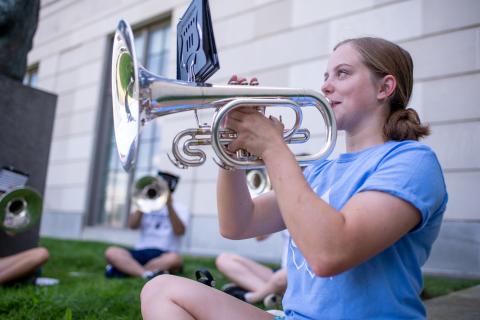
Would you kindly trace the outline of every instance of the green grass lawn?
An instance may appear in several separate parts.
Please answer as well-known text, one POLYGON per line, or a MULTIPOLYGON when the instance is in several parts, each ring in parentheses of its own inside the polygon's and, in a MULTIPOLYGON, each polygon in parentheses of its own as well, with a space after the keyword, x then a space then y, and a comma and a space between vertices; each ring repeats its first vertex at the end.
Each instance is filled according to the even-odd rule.
MULTIPOLYGON (((50 250, 50 261, 44 266, 42 276, 60 279, 60 284, 52 287, 38 287, 27 285, 5 288, 0 286, 0 319, 141 319, 139 294, 144 283, 142 279, 106 279, 103 274, 105 263, 103 253, 109 244, 94 242, 58 240, 43 238, 40 244, 50 250)), ((480 283, 480 279, 476 280, 467 280, 427 277, 425 281, 425 297, 432 297, 442 295, 480 283)), ((193 279, 195 271, 200 268, 206 268, 211 271, 216 281, 216 287, 219 288, 228 281, 215 268, 213 258, 186 257, 184 270, 182 275, 193 279)))

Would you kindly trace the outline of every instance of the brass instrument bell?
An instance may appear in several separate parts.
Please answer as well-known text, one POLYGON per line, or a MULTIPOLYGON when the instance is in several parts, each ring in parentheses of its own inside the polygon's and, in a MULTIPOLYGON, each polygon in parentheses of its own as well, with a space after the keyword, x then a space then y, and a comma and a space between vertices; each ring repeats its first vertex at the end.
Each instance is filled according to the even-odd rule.
POLYGON ((6 192, 0 195, 0 228, 8 232, 20 233, 27 230, 35 225, 39 221, 43 203, 42 198, 38 192, 28 187, 18 187, 9 190, 6 192))
POLYGON ((161 177, 148 176, 144 176, 138 180, 135 184, 134 189, 133 200, 139 210, 145 213, 148 213, 162 209, 166 205, 170 192, 169 186, 167 182, 161 177))

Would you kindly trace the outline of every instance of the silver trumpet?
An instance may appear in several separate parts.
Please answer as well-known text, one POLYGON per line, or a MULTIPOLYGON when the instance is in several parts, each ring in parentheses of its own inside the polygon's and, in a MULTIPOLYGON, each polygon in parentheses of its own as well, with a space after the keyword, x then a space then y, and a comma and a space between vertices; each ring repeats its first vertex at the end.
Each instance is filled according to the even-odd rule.
POLYGON ((136 181, 134 188, 133 201, 141 212, 148 213, 162 209, 166 205, 170 192, 168 184, 164 179, 160 177, 148 176, 144 176, 136 181))
POLYGON ((6 192, 0 195, 0 228, 8 232, 20 233, 29 229, 35 225, 39 221, 43 203, 42 198, 37 191, 27 187, 18 187, 9 190, 6 192))
POLYGON ((112 57, 112 93, 114 126, 117 148, 123 168, 128 171, 134 165, 138 144, 138 136, 141 129, 148 122, 158 117, 185 111, 195 111, 198 127, 181 131, 174 139, 172 146, 173 163, 181 168, 202 165, 206 158, 205 154, 198 146, 211 145, 218 158, 217 164, 225 168, 243 169, 264 167, 264 163, 261 159, 240 150, 233 154, 228 153, 226 146, 236 138, 236 132, 221 127, 227 113, 235 108, 247 106, 264 106, 287 107, 295 111, 295 124, 284 132, 284 142, 289 143, 304 143, 309 139, 310 131, 301 127, 303 107, 316 107, 321 114, 326 125, 326 142, 318 152, 307 156, 300 156, 296 158, 300 165, 305 165, 313 161, 325 158, 332 152, 336 141, 336 125, 333 112, 326 98, 320 92, 304 89, 224 85, 214 85, 206 83, 190 83, 166 78, 150 72, 138 64, 135 52, 133 33, 128 23, 122 19, 118 24, 114 38, 112 57), (212 124, 199 124, 197 110, 214 109, 212 124), (179 146, 180 140, 185 137, 191 137, 183 143, 183 147, 179 146))

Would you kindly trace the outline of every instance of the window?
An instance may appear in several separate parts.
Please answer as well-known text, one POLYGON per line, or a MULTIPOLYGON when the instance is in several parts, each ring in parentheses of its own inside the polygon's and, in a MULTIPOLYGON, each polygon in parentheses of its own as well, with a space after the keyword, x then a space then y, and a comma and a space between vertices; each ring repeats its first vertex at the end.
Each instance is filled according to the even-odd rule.
MULTIPOLYGON (((131 199, 130 198, 131 191, 130 186, 139 178, 148 174, 155 174, 158 169, 152 163, 155 152, 159 147, 161 139, 159 127, 153 120, 144 127, 139 138, 139 145, 135 168, 128 173, 124 172, 122 167, 118 158, 113 130, 109 133, 111 137, 108 150, 107 164, 103 177, 102 195, 99 202, 102 207, 96 219, 95 224, 100 224, 115 227, 124 227, 130 210, 131 199)), ((170 29, 169 24, 163 23, 149 26, 134 32, 135 42, 135 49, 139 63, 155 74, 165 75, 167 59, 169 52, 167 45, 169 43, 170 29)))
POLYGON ((28 86, 35 87, 33 88, 37 87, 38 77, 38 64, 35 64, 35 65, 28 67, 25 75, 23 80, 23 84, 28 86))

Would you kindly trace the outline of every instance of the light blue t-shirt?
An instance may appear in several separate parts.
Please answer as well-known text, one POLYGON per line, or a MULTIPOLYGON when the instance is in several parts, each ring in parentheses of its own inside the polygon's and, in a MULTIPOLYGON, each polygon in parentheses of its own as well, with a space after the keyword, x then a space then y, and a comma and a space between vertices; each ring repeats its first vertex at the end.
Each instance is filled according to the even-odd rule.
POLYGON ((371 190, 385 192, 407 201, 417 208, 421 215, 421 222, 412 230, 391 246, 374 257, 351 269, 333 277, 316 277, 302 254, 291 238, 288 255, 288 287, 283 299, 283 306, 288 319, 424 319, 426 315, 420 296, 423 285, 421 268, 429 255, 432 244, 438 235, 443 214, 448 199, 442 171, 434 152, 427 146, 415 141, 389 141, 384 144, 371 147, 356 153, 341 154, 338 159, 321 161, 308 167, 304 174, 312 189, 335 209, 339 210, 357 193, 371 190))

